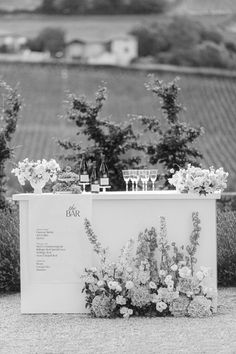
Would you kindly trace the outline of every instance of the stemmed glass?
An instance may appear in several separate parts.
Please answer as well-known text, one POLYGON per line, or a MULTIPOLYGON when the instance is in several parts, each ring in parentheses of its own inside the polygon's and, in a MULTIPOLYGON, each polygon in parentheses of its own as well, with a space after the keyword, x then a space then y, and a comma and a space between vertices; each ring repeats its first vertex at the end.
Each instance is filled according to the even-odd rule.
POLYGON ((150 171, 148 170, 144 170, 144 181, 145 191, 147 191, 147 186, 150 176, 150 171))
POLYGON ((132 191, 136 191, 135 190, 137 191, 137 186, 139 177, 138 176, 138 171, 136 170, 130 170, 130 177, 132 184, 132 191))
POLYGON ((140 170, 140 176, 142 184, 142 189, 143 191, 147 191, 147 183, 149 179, 149 170, 140 170))
POLYGON ((128 183, 130 179, 130 170, 122 170, 123 177, 126 184, 126 193, 128 190, 128 183))
POLYGON ((157 169, 155 170, 150 170, 150 177, 152 184, 152 189, 154 192, 155 188, 155 183, 157 176, 158 171, 157 169))

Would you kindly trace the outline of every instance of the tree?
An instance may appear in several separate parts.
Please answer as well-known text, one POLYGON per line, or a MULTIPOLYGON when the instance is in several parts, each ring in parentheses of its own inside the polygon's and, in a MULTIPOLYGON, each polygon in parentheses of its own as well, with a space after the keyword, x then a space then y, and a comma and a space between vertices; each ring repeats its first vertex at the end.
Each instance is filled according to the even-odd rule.
POLYGON ((0 81, 0 87, 4 93, 2 95, 3 99, 3 104, 2 113, 0 119, 0 209, 4 209, 7 205, 5 196, 6 188, 5 162, 12 157, 13 150, 10 145, 10 143, 15 132, 18 119, 19 113, 21 109, 22 101, 20 96, 16 88, 12 88, 3 81, 0 81))
POLYGON ((186 123, 180 121, 179 116, 180 113, 183 109, 182 105, 178 102, 178 96, 180 89, 177 83, 177 79, 169 83, 164 83, 153 76, 150 76, 150 79, 146 86, 148 90, 149 90, 161 100, 161 107, 167 126, 162 127, 156 118, 142 117, 141 119, 146 131, 153 133, 156 138, 151 141, 151 143, 146 143, 146 153, 148 154, 150 164, 162 163, 164 170, 164 188, 171 188, 168 182, 168 178, 172 176, 173 171, 171 172, 172 168, 175 171, 186 167, 189 163, 195 166, 200 166, 199 161, 202 157, 202 155, 193 145, 196 139, 204 132, 202 127, 196 128, 192 127, 186 123))
POLYGON ((52 57, 55 57, 58 52, 64 52, 65 44, 65 34, 63 30, 59 28, 48 27, 44 29, 43 29, 36 38, 30 40, 28 44, 30 49, 34 51, 49 51, 52 57))
POLYGON ((142 147, 138 142, 138 136, 133 131, 131 123, 118 124, 99 117, 104 103, 107 97, 107 92, 106 87, 100 87, 96 95, 94 104, 90 102, 84 97, 76 97, 73 95, 70 96, 70 105, 66 114, 65 118, 75 123, 78 130, 76 134, 78 139, 76 141, 66 140, 63 141, 59 140, 59 145, 67 152, 63 156, 66 161, 70 161, 74 170, 78 172, 82 152, 85 152, 86 158, 90 162, 99 160, 102 152, 105 156, 110 176, 112 186, 114 190, 120 190, 124 188, 124 183, 122 175, 122 169, 133 168, 137 167, 142 159, 135 152, 142 151, 142 147))
POLYGON ((42 4, 41 5, 37 10, 43 13, 48 14, 54 14, 56 11, 55 0, 42 0, 42 4))

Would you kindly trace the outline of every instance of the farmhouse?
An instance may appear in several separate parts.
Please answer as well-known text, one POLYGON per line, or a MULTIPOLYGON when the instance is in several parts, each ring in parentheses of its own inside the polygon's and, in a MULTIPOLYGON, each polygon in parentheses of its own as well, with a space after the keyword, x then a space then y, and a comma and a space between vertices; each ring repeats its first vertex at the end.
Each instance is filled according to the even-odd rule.
POLYGON ((23 36, 15 34, 2 34, 4 35, 0 35, 0 52, 11 53, 18 53, 26 48, 27 38, 23 36))
POLYGON ((126 66, 130 64, 138 55, 138 47, 137 40, 135 37, 128 35, 123 36, 115 37, 107 41, 85 41, 77 39, 71 41, 67 43, 66 47, 65 56, 68 59, 72 59, 79 60, 84 63, 93 64, 113 65, 126 66))

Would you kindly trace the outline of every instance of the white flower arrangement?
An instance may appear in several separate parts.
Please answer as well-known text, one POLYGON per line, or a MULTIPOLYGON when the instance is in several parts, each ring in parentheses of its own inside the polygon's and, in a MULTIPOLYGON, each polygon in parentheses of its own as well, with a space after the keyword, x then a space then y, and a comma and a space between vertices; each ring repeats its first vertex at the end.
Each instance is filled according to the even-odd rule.
POLYGON ((169 183, 174 186, 180 192, 188 192, 197 194, 201 195, 205 195, 212 194, 216 192, 222 192, 227 186, 227 181, 228 173, 224 171, 222 167, 216 170, 212 166, 208 169, 204 169, 197 167, 195 167, 189 164, 187 169, 181 169, 173 174, 172 178, 168 179, 169 183))
POLYGON ((50 179, 53 183, 57 178, 57 174, 60 170, 59 164, 53 159, 48 161, 44 159, 43 160, 31 161, 27 158, 20 162, 19 162, 17 167, 11 171, 17 177, 20 184, 25 186, 25 181, 28 180, 34 188, 36 185, 40 185, 43 187, 50 179))

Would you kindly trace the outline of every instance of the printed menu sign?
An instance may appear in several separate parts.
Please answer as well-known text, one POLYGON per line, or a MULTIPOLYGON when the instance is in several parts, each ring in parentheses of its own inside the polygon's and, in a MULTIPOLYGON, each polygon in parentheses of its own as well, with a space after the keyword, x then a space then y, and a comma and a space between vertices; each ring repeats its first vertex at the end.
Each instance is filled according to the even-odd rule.
POLYGON ((84 227, 84 221, 85 217, 91 220, 91 195, 56 195, 45 203, 46 196, 41 196, 30 200, 29 211, 29 231, 30 273, 31 281, 37 283, 50 283, 54 282, 65 283, 72 283, 80 281, 80 276, 83 272, 85 267, 90 263, 91 255, 91 246, 88 242, 84 227))

